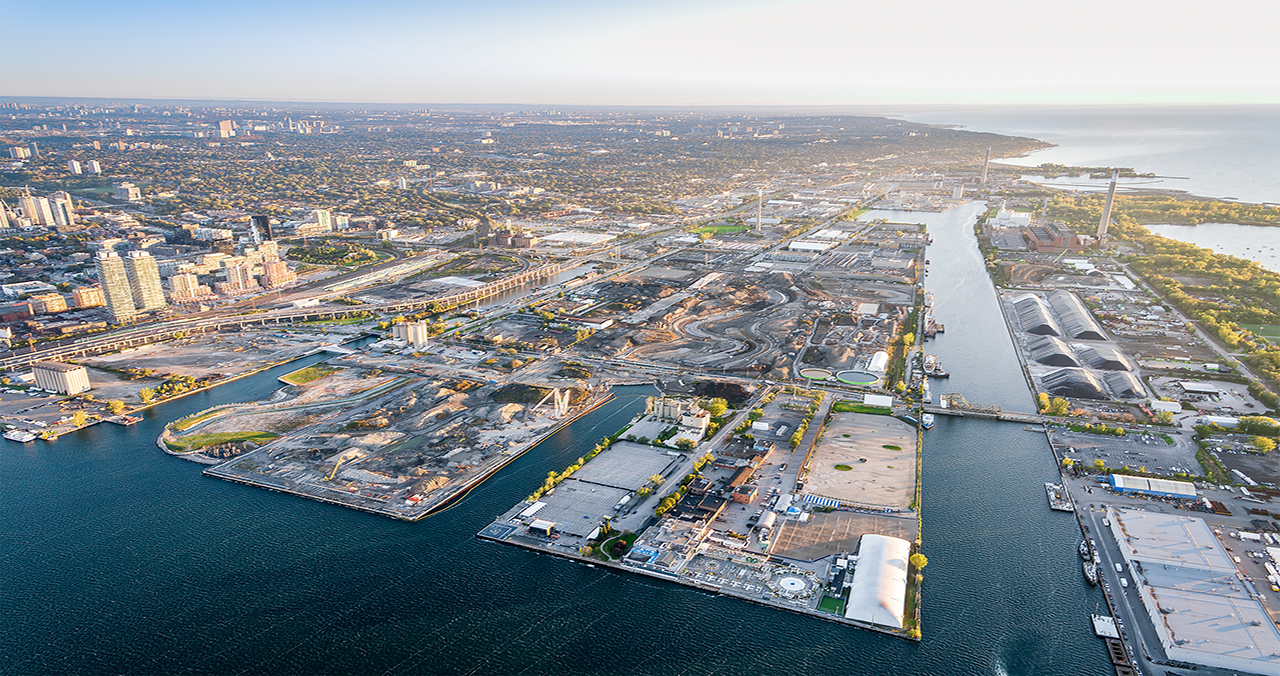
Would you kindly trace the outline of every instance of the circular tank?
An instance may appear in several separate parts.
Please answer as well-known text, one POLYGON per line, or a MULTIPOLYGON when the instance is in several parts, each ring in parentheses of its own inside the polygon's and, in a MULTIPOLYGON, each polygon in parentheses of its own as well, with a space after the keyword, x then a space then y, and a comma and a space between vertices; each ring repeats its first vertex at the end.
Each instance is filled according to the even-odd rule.
POLYGON ((848 384, 859 385, 866 385, 873 384, 879 381, 880 377, 876 375, 862 371, 852 370, 845 370, 836 374, 836 378, 841 382, 848 384))
POLYGON ((832 377, 832 373, 828 370, 819 368, 805 368, 800 371, 800 375, 808 379, 817 380, 824 380, 832 377))

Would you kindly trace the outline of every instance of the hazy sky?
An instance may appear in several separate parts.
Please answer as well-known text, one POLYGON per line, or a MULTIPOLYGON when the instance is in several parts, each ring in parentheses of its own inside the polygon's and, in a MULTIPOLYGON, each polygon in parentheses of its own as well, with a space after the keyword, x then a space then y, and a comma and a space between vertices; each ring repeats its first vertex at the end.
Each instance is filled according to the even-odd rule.
POLYGON ((0 0, 0 96, 154 97, 445 103, 653 104, 1113 103, 1128 102, 1246 103, 1280 101, 1280 0, 876 0, 811 1, 793 0, 553 0, 363 1, 280 0, 0 0))

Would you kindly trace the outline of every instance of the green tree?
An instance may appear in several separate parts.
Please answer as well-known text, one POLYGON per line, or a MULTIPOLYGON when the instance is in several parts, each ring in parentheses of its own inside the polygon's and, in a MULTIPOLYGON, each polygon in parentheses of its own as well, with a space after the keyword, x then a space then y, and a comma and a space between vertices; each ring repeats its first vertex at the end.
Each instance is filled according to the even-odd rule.
POLYGON ((1038 407, 1040 412, 1047 412, 1050 406, 1050 398, 1048 394, 1041 391, 1037 396, 1038 407))
POLYGON ((916 553, 910 556, 910 564, 918 571, 924 568, 928 563, 927 557, 920 553, 916 553))
POLYGON ((1069 402, 1064 398, 1056 397, 1051 400, 1048 411, 1049 415, 1058 416, 1062 416, 1066 415, 1069 409, 1069 402))
POLYGON ((155 393, 151 388, 143 388, 139 390, 138 395, 143 403, 149 403, 153 400, 155 393))
POLYGON ((1174 419, 1174 414, 1169 411, 1160 411, 1155 414, 1154 421, 1159 424, 1169 425, 1173 423, 1174 419))
POLYGON ((718 418, 724 415, 728 408, 728 402, 723 398, 713 398, 708 402, 700 404, 700 407, 707 411, 713 418, 718 418))
POLYGON ((78 411, 73 412, 71 419, 73 425, 77 427, 83 426, 87 421, 88 415, 83 411, 78 411))
POLYGON ((675 441, 675 446, 680 449, 686 451, 693 451, 696 445, 693 440, 686 438, 680 438, 675 441))
POLYGON ((125 409, 125 405, 123 401, 114 399, 107 402, 108 410, 114 415, 120 415, 125 409))
POLYGON ((1261 436, 1254 436, 1250 442, 1257 451, 1261 453, 1267 453, 1275 449, 1277 443, 1273 439, 1261 436))
POLYGON ((1095 469, 1101 470, 1105 468, 1105 462, 1100 459, 1094 459, 1093 465, 1095 469))

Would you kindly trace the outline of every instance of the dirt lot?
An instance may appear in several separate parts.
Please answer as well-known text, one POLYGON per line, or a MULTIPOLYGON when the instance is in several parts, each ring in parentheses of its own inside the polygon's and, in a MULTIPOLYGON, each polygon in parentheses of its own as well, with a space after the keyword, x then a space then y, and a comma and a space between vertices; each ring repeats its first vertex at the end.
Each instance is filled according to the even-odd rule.
POLYGON ((811 457, 806 492, 861 505, 907 509, 914 498, 916 450, 916 436, 913 427, 892 417, 854 413, 835 413, 811 457), (838 469, 837 465, 851 468, 846 470, 838 469))
POLYGON ((135 368, 153 370, 157 375, 171 373, 192 376, 198 378, 214 374, 226 376, 245 372, 308 353, 323 344, 346 340, 347 336, 297 336, 285 338, 263 332, 221 333, 197 336, 183 340, 145 346, 116 353, 83 359, 86 365, 101 365, 116 369, 135 368))
POLYGON ((810 561, 838 553, 856 551, 859 539, 863 534, 872 533, 901 538, 913 542, 917 535, 917 518, 913 515, 890 516, 838 511, 827 513, 813 513, 808 523, 796 521, 785 521, 771 550, 772 554, 789 558, 810 561))

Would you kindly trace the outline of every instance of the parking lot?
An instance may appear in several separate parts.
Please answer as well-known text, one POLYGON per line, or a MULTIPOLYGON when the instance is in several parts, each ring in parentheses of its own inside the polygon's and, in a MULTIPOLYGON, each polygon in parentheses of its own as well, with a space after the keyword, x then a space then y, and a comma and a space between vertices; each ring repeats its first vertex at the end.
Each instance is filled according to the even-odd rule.
POLYGON ((1074 432, 1058 428, 1050 428, 1050 441, 1063 455, 1081 461, 1088 467, 1097 459, 1103 460, 1108 467, 1145 467, 1147 472, 1171 475, 1181 472, 1199 474, 1201 470, 1195 457, 1196 447, 1191 435, 1172 430, 1168 436, 1174 441, 1172 445, 1162 436, 1142 434, 1129 434, 1123 437, 1118 437, 1074 432))

